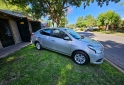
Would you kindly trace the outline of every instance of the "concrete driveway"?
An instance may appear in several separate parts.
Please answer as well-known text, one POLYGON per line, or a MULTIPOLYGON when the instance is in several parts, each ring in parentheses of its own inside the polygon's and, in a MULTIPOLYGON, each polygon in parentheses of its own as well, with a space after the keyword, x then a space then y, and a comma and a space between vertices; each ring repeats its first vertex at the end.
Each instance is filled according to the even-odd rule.
POLYGON ((105 49, 105 57, 113 63, 120 67, 123 71, 124 69, 124 37, 118 36, 111 34, 104 34, 89 32, 79 32, 79 34, 82 34, 86 36, 87 37, 89 37, 99 41, 104 45, 105 49))

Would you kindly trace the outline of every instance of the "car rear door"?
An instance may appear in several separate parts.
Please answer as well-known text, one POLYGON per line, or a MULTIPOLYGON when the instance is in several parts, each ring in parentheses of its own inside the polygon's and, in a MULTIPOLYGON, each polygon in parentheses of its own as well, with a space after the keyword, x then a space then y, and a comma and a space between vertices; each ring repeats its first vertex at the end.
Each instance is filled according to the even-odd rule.
POLYGON ((52 43, 51 38, 51 29, 43 29, 41 30, 40 31, 40 36, 39 34, 38 39, 43 47, 45 48, 52 49, 53 48, 52 45, 51 41, 52 43))

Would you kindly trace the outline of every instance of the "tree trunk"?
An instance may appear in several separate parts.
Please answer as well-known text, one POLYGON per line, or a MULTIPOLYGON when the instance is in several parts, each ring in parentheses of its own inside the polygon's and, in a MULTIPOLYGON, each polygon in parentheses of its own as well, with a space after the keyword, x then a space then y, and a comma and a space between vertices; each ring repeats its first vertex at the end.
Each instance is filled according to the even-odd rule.
POLYGON ((113 30, 115 30, 115 27, 113 23, 111 26, 112 31, 113 30))
POLYGON ((106 23, 106 27, 105 31, 108 31, 109 27, 108 23, 107 25, 106 23))
POLYGON ((57 27, 59 27, 59 23, 58 22, 56 23, 57 27))
POLYGON ((52 20, 52 24, 54 28, 54 22, 52 20))

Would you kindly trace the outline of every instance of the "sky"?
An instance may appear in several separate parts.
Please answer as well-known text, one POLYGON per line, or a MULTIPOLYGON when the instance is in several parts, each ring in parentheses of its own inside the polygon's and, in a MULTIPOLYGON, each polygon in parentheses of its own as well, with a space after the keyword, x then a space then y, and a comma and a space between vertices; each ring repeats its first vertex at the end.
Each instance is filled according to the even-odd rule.
POLYGON ((73 7, 69 7, 68 10, 69 10, 67 14, 68 14, 67 16, 67 20, 70 22, 67 24, 74 24, 79 16, 83 16, 84 17, 89 14, 90 14, 96 18, 97 18, 97 16, 101 13, 109 11, 107 10, 112 10, 119 14, 121 18, 124 18, 124 6, 121 6, 117 3, 110 2, 108 6, 104 5, 101 7, 98 6, 97 3, 91 3, 90 6, 88 6, 84 9, 82 4, 79 8, 73 7))

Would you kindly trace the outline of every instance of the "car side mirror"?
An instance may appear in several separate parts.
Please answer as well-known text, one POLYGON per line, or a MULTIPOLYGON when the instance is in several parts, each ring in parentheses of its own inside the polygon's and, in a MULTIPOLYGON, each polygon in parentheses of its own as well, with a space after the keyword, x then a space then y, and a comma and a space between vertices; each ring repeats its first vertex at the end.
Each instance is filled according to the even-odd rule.
POLYGON ((63 40, 69 40, 71 39, 67 36, 63 38, 65 39, 63 40))

